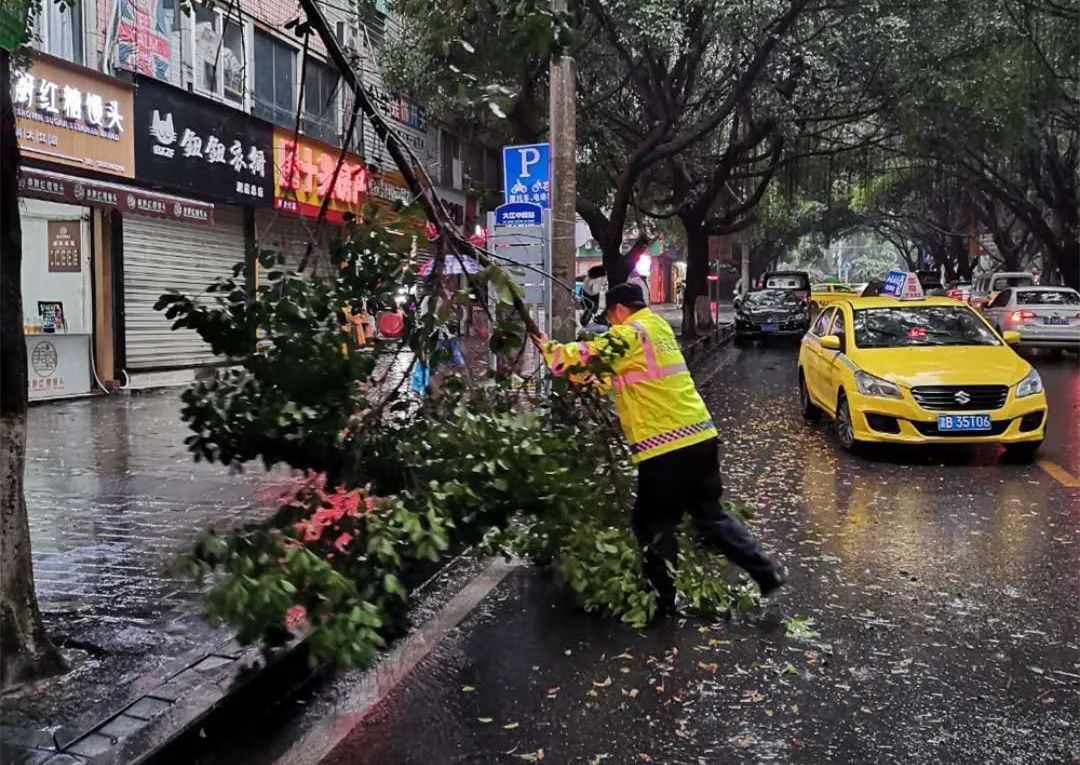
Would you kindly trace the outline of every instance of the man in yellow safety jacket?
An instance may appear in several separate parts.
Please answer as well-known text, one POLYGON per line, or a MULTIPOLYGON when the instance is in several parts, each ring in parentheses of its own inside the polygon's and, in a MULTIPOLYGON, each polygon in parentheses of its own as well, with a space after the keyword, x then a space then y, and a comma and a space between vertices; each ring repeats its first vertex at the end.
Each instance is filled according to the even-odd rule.
POLYGON ((647 307, 639 285, 621 284, 606 292, 606 314, 611 330, 592 341, 566 344, 551 343, 542 337, 544 357, 556 376, 584 368, 592 356, 606 359, 614 375, 597 382, 614 390, 615 408, 639 472, 636 504, 633 511, 633 527, 644 552, 644 572, 658 595, 660 611, 670 613, 675 606, 675 588, 668 567, 677 560, 676 527, 687 510, 705 542, 749 573, 766 595, 783 585, 786 573, 767 558, 755 539, 739 521, 721 508, 719 501, 723 491, 718 462, 718 435, 710 414, 696 388, 670 325, 647 307))

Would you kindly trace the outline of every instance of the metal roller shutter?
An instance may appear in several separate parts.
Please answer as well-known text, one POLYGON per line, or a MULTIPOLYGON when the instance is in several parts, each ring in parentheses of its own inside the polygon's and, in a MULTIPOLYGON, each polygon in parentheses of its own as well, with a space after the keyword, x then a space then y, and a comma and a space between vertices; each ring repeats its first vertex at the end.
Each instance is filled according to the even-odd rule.
POLYGON ((123 222, 123 263, 126 367, 129 371, 194 367, 220 362, 196 333, 189 330, 171 330, 171 321, 152 307, 160 296, 171 288, 191 295, 199 294, 218 277, 230 275, 234 265, 244 259, 242 212, 239 208, 216 207, 214 213, 214 226, 201 226, 136 215, 125 215, 123 222))
MULTIPOLYGON (((297 269, 305 253, 309 239, 319 230, 315 219, 304 219, 278 211, 267 209, 257 209, 256 214, 256 238, 260 250, 270 250, 284 254, 287 267, 297 269)), ((324 273, 328 260, 329 244, 341 237, 341 227, 324 221, 320 232, 319 243, 313 250, 312 258, 319 260, 320 270, 324 273)), ((309 260, 309 270, 313 264, 309 260)))

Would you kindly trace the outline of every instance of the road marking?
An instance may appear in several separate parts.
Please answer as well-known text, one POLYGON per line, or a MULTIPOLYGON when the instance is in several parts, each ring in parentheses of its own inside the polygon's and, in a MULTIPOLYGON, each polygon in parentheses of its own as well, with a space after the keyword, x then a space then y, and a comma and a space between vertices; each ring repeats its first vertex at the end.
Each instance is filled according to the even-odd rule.
POLYGON ((1050 476, 1064 486, 1068 488, 1080 488, 1080 478, 1075 477, 1063 468, 1057 464, 1048 460, 1040 460, 1036 463, 1050 476))

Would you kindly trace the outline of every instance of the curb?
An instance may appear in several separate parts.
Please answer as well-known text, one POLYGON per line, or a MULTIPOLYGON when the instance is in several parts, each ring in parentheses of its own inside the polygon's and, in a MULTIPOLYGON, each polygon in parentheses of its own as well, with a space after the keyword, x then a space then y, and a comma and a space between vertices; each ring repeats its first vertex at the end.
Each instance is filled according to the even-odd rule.
MULTIPOLYGON (((15 765, 161 765, 174 762, 192 762, 183 755, 193 742, 205 737, 207 729, 228 730, 230 726, 250 718, 252 707, 268 707, 285 700, 322 676, 322 669, 311 667, 306 639, 266 653, 258 646, 242 646, 232 637, 173 659, 164 675, 159 671, 133 680, 130 685, 149 687, 122 706, 104 711, 91 723, 75 729, 60 729, 51 737, 45 732, 5 728, 3 762, 15 765)), ((461 555, 447 559, 413 593, 414 598, 430 586, 468 570, 470 560, 461 555)), ((387 651, 373 667, 378 667, 391 652, 387 651)), ((427 620, 419 616, 418 627, 427 620)))
POLYGON ((693 364, 711 351, 728 344, 734 339, 734 323, 725 323, 716 326, 706 334, 702 335, 687 342, 682 342, 682 348, 687 364, 693 364))
POLYGON ((136 686, 153 678, 155 685, 120 708, 105 713, 96 721, 71 735, 62 736, 59 730, 50 739, 38 737, 22 746, 9 739, 8 744, 18 749, 14 762, 27 765, 125 765, 142 762, 222 707, 232 697, 266 684, 264 678, 283 679, 297 674, 297 666, 307 673, 306 649, 301 643, 282 649, 267 659, 258 648, 240 646, 232 638, 177 658, 165 678, 158 674, 144 676, 131 682, 136 686))

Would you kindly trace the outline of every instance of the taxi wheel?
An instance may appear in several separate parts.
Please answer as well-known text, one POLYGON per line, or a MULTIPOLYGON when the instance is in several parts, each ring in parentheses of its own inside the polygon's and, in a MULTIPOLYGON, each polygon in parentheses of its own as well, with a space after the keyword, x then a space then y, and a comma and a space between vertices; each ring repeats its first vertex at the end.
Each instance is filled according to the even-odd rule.
POLYGON ((855 453, 859 451, 861 445, 859 441, 855 438, 852 417, 846 397, 841 392, 837 407, 837 412, 835 422, 836 432, 841 444, 848 452, 855 453))
POLYGON ((815 422, 820 418, 821 411, 812 401, 809 395, 804 376, 800 370, 799 377, 799 393, 803 417, 809 422, 815 422))

